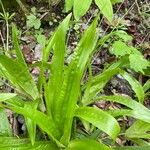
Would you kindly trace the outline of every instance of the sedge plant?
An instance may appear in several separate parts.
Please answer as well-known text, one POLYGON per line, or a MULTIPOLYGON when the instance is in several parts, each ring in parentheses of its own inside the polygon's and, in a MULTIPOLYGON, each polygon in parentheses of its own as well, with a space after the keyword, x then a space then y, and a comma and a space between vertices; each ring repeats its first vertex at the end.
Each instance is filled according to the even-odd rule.
MULTIPOLYGON (((70 13, 62 22, 49 40, 47 44, 43 49, 42 54, 42 59, 37 66, 39 68, 40 72, 37 83, 34 81, 21 51, 17 36, 17 30, 15 25, 12 26, 13 41, 16 57, 7 56, 3 54, 0 55, 0 76, 8 80, 13 87, 14 85, 14 93, 0 93, 0 106, 3 112, 7 109, 9 109, 16 113, 23 115, 24 117, 29 137, 25 139, 12 137, 11 130, 5 113, 2 114, 6 124, 4 132, 0 138, 0 149, 4 149, 33 150, 37 149, 50 150, 48 149, 57 150, 65 149, 68 150, 79 150, 83 149, 92 150, 117 150, 126 149, 131 150, 137 148, 149 148, 149 144, 143 139, 149 139, 149 133, 146 132, 150 130, 150 110, 143 105, 145 93, 143 88, 138 81, 127 72, 126 67, 144 73, 144 69, 150 64, 141 55, 137 50, 128 47, 129 50, 122 53, 120 52, 121 46, 116 46, 116 41, 113 45, 113 52, 118 58, 117 60, 105 68, 102 73, 93 76, 91 72, 86 82, 83 78, 88 67, 90 73, 90 62, 93 55, 97 52, 96 48, 100 41, 98 40, 97 27, 98 18, 96 18, 83 35, 73 53, 71 61, 67 63, 65 59, 67 46, 65 40, 70 21, 71 15, 70 13), (109 80, 116 74, 120 74, 123 78, 127 80, 135 93, 135 100, 127 96, 117 94, 110 96, 101 95, 100 93, 109 80), (101 100, 118 103, 124 106, 122 109, 103 110, 93 106, 94 102, 101 100), (135 122, 123 133, 121 133, 121 128, 117 120, 118 118, 124 116, 135 118, 135 122), (140 146, 136 147, 128 147, 122 148, 115 145, 116 138, 122 135, 140 146), (132 54, 137 54, 140 62, 145 61, 145 65, 138 70, 132 66, 132 54), (43 135, 45 135, 45 139, 37 139, 37 126, 43 135), (78 135, 79 124, 81 124, 87 134, 83 136, 81 131, 78 135), (109 145, 102 139, 104 133, 109 141, 109 145), (52 56, 50 60, 50 52, 52 56)), ((119 40, 118 44, 122 44, 119 40)))

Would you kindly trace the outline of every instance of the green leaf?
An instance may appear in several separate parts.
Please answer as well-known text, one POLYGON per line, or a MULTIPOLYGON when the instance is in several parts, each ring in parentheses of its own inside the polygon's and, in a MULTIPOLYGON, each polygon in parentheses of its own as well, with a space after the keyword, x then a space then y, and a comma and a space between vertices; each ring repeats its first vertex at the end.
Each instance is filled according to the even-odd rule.
POLYGON ((2 102, 6 100, 10 99, 16 96, 18 94, 8 93, 0 93, 0 102, 2 102))
POLYGON ((117 56, 117 57, 120 56, 125 56, 126 54, 130 54, 131 52, 131 48, 127 46, 124 42, 120 41, 115 41, 112 47, 112 48, 111 52, 117 56))
POLYGON ((68 67, 67 72, 67 76, 65 81, 63 82, 68 85, 63 85, 67 87, 64 91, 64 88, 61 93, 61 99, 59 100, 62 105, 58 106, 61 111, 60 115, 61 114, 65 114, 62 116, 61 117, 61 124, 64 125, 63 128, 63 135, 61 139, 62 143, 63 143, 66 145, 68 144, 71 134, 72 123, 73 121, 74 113, 76 106, 77 101, 80 94, 80 80, 81 80, 85 70, 87 66, 87 64, 93 53, 97 42, 98 37, 96 33, 96 29, 98 18, 98 16, 91 25, 85 32, 77 47, 74 52, 72 61, 71 62, 68 67))
POLYGON ((106 112, 105 112, 102 110, 98 108, 88 107, 83 107, 76 109, 75 116, 76 116, 85 120, 91 123, 95 126, 99 128, 101 130, 108 134, 111 138, 115 140, 118 135, 120 131, 120 127, 116 119, 114 118, 106 112))
POLYGON ((31 140, 31 144, 34 145, 35 144, 36 130, 36 123, 29 118, 25 117, 25 120, 28 132, 30 140, 31 140))
POLYGON ((12 137, 2 137, 4 138, 0 138, 0 150, 15 150, 13 149, 20 150, 42 150, 40 149, 45 150, 51 150, 49 149, 55 150, 59 150, 59 149, 53 142, 49 141, 36 141, 33 147, 32 145, 31 145, 28 139, 19 139, 12 137))
POLYGON ((126 116, 135 117, 136 117, 135 114, 134 110, 128 109, 111 109, 113 110, 108 110, 107 112, 114 117, 126 116))
POLYGON ((12 136, 12 132, 10 126, 7 116, 6 111, 2 108, 0 108, 0 136, 4 136, 2 137, 7 136, 12 136))
POLYGON ((127 46, 124 42, 120 41, 115 41, 112 47, 111 53, 115 54, 117 56, 122 56, 129 55, 129 57, 130 67, 137 72, 140 72, 144 74, 144 71, 142 70, 147 69, 148 66, 150 66, 150 64, 146 59, 145 60, 143 56, 136 48, 127 46))
POLYGON ((131 127, 126 130, 125 136, 131 139, 131 138, 135 138, 133 139, 137 138, 150 139, 150 134, 148 132, 150 129, 150 123, 148 123, 141 121, 136 121, 131 127))
POLYGON ((119 72, 118 66, 117 68, 111 69, 108 68, 108 71, 107 69, 102 73, 99 74, 94 77, 89 81, 88 82, 86 85, 84 95, 82 99, 82 101, 83 105, 87 105, 88 104, 88 100, 91 99, 92 99, 103 89, 107 82, 109 82, 112 77, 119 72))
POLYGON ((150 146, 126 146, 124 147, 116 147, 113 149, 118 150, 149 150, 150 148, 150 146))
POLYGON ((6 78, 11 82, 12 82, 12 84, 18 88, 18 90, 29 96, 33 99, 35 100, 39 98, 39 94, 35 83, 32 78, 28 70, 23 64, 4 55, 0 55, 0 66, 3 73, 6 78))
POLYGON ((74 2, 74 0, 65 0, 65 11, 67 12, 71 10, 73 6, 74 2))
POLYGON ((0 149, 5 148, 3 147, 7 148, 5 147, 12 147, 10 146, 14 147, 12 146, 16 147, 14 146, 18 147, 16 146, 21 145, 19 146, 24 145, 30 143, 29 139, 24 138, 26 139, 20 139, 13 137, 0 137, 0 149))
MULTIPOLYGON (((18 62, 22 64, 24 66, 24 70, 26 68, 27 71, 28 69, 27 64, 26 64, 22 53, 20 48, 19 43, 17 37, 18 39, 17 34, 17 29, 15 25, 13 23, 12 28, 12 33, 13 39, 14 49, 15 49, 18 62)), ((32 145, 34 145, 36 132, 36 124, 33 122, 32 121, 30 118, 26 118, 25 116, 26 124, 28 132, 32 145)))
POLYGON ((86 140, 75 140, 70 142, 66 150, 93 150, 94 147, 94 150, 112 150, 112 149, 103 144, 98 142, 94 140, 88 139, 84 139, 86 140))
POLYGON ((30 28, 34 27, 35 29, 39 29, 41 25, 41 23, 40 19, 39 19, 35 16, 33 14, 29 14, 31 15, 27 16, 27 27, 30 28))
POLYGON ((73 10, 74 14, 76 20, 80 20, 78 19, 85 14, 89 8, 92 2, 92 0, 81 0, 83 1, 79 0, 74 0, 73 10))
POLYGON ((144 85, 143 88, 145 92, 149 90, 150 88, 150 79, 148 80, 147 81, 144 85))
MULTIPOLYGON (((125 96, 115 95, 113 96, 101 96, 94 100, 93 101, 103 100, 108 101, 116 102, 126 106, 132 110, 127 114, 128 113, 124 112, 128 115, 140 120, 145 122, 150 123, 150 110, 148 109, 140 103, 139 103, 135 101, 129 97, 125 96)), ((119 111, 121 110, 118 110, 118 114, 119 116, 119 111)))
POLYGON ((142 86, 137 80, 126 72, 124 71, 122 71, 121 74, 129 83, 131 86, 134 92, 135 92, 138 99, 140 103, 143 103, 144 102, 144 98, 145 94, 142 86))
POLYGON ((50 52, 52 49, 55 43, 58 42, 58 40, 57 42, 55 37, 58 33, 59 31, 60 33, 60 29, 61 30, 65 31, 68 30, 68 21, 70 20, 71 16, 71 14, 69 14, 60 24, 54 33, 52 37, 48 40, 48 44, 47 45, 43 51, 43 61, 46 62, 47 62, 50 54, 50 52))
MULTIPOLYGON (((27 128, 28 132, 31 142, 32 145, 34 145, 36 136, 36 122, 34 122, 31 118, 25 117, 25 121, 27 128)), ((37 103, 26 103, 24 106, 25 109, 29 109, 27 108, 31 106, 28 105, 32 105, 33 109, 36 110, 38 105, 37 103)))
POLYGON ((96 5, 98 6, 102 13, 108 20, 110 23, 112 21, 113 17, 113 10, 112 5, 110 0, 95 0, 96 5))
POLYGON ((5 106, 8 108, 14 111, 19 114, 21 114, 25 117, 29 118, 34 122, 45 132, 51 137, 51 139, 55 141, 59 146, 63 146, 57 139, 59 136, 60 138, 60 133, 57 126, 52 119, 53 118, 51 118, 43 113, 39 111, 34 109, 32 105, 34 105, 29 103, 28 107, 26 107, 25 102, 21 101, 21 98, 20 101, 19 101, 21 104, 22 105, 24 106, 19 106, 17 103, 18 100, 16 99, 12 99, 14 100, 9 100, 5 102, 9 104, 9 105, 5 106))
POLYGON ((114 4, 123 2, 123 0, 111 0, 111 3, 114 4))
POLYGON ((70 17, 71 19, 71 15, 72 14, 68 15, 58 28, 58 29, 55 34, 53 41, 53 46, 52 44, 53 52, 53 56, 51 64, 51 70, 50 77, 48 83, 46 87, 46 101, 48 115, 49 114, 55 115, 55 110, 54 110, 57 104, 59 92, 63 82, 64 61, 65 51, 66 47, 65 46, 66 33, 69 27, 70 17))
POLYGON ((43 47, 44 47, 46 43, 46 39, 45 35, 40 34, 38 35, 37 36, 37 42, 43 47))
POLYGON ((111 64, 108 69, 109 69, 112 70, 110 69, 121 68, 125 68, 130 66, 129 61, 129 60, 128 56, 124 56, 122 57, 116 62, 111 64))
POLYGON ((132 36, 128 35, 128 33, 123 30, 118 30, 113 33, 113 34, 117 36, 125 42, 131 41, 133 39, 132 36))
POLYGON ((83 86, 83 90, 85 89, 84 95, 82 99, 82 102, 84 106, 88 105, 95 96, 103 89, 106 84, 114 75, 118 73, 120 69, 118 69, 124 67, 124 65, 128 65, 128 57, 124 56, 126 57, 123 57, 119 60, 116 62, 112 64, 100 74, 97 75, 90 80, 84 85, 86 86, 83 86))
POLYGON ((150 67, 148 65, 147 69, 144 70, 144 75, 148 77, 150 77, 150 67))
POLYGON ((150 143, 143 139, 135 138, 137 139, 131 139, 132 141, 140 146, 150 146, 150 143))
POLYGON ((19 45, 17 33, 17 29, 15 25, 13 23, 12 25, 12 35, 13 43, 17 58, 20 63, 24 64, 25 67, 27 67, 26 63, 25 62, 24 57, 21 51, 21 49, 19 45))
POLYGON ((146 69, 148 69, 146 68, 150 65, 148 61, 145 59, 144 58, 141 53, 141 55, 134 53, 136 54, 131 54, 129 57, 130 64, 131 68, 137 72, 140 72, 144 74, 144 71, 142 70, 146 69))

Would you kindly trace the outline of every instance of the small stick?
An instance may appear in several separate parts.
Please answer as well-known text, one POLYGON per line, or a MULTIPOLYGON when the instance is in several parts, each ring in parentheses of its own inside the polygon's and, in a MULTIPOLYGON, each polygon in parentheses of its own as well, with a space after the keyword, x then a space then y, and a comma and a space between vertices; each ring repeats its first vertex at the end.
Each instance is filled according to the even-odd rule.
POLYGON ((5 44, 3 36, 1 30, 0 31, 0 37, 2 41, 3 47, 4 50, 5 48, 5 44))

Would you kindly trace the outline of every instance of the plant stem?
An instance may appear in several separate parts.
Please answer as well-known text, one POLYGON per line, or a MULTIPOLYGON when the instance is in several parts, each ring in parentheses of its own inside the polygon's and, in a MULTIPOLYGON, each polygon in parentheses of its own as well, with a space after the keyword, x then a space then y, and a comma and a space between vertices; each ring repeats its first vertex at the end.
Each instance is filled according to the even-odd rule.
POLYGON ((7 55, 7 53, 9 49, 9 28, 8 17, 3 5, 2 1, 0 0, 0 4, 2 8, 4 16, 4 17, 6 24, 6 48, 5 46, 6 50, 5 54, 7 55))
POLYGON ((2 1, 0 0, 0 4, 2 8, 4 15, 5 17, 6 15, 6 14, 2 1))
POLYGON ((7 31, 6 36, 6 53, 8 53, 9 47, 9 26, 8 19, 6 19, 6 33, 7 31))

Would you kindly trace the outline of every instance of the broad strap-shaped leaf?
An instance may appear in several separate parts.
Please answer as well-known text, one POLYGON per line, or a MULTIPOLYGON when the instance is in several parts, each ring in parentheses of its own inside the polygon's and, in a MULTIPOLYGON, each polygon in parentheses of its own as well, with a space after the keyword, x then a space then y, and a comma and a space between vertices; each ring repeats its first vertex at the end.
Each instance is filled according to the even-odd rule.
MULTIPOLYGON (((115 95, 111 96, 101 96, 94 100, 93 101, 103 100, 108 101, 116 102, 126 106, 131 109, 131 113, 129 110, 129 116, 134 116, 134 118, 136 118, 140 120, 145 122, 150 123, 150 110, 145 107, 145 106, 140 103, 139 103, 127 96, 115 95)), ((127 112, 125 111, 123 112, 127 114, 127 112)), ((119 110, 118 113, 119 115, 119 110)))
POLYGON ((115 147, 114 150, 149 150, 150 148, 150 146, 127 146, 123 147, 115 147))
POLYGON ((63 135, 61 139, 62 143, 66 145, 68 144, 71 134, 72 123, 76 106, 77 101, 80 94, 80 83, 88 62, 91 57, 92 54, 96 45, 98 37, 96 33, 96 29, 97 23, 98 18, 96 18, 89 28, 86 30, 76 49, 74 53, 73 58, 71 62, 68 67, 67 75, 65 83, 67 83, 67 88, 60 94, 62 94, 60 99, 58 103, 60 102, 64 106, 59 106, 57 110, 61 109, 61 113, 59 114, 63 114, 65 115, 61 116, 61 120, 63 127, 63 135))
POLYGON ((45 92, 46 98, 47 111, 49 115, 51 113, 52 115, 56 113, 53 111, 55 104, 56 102, 57 104, 58 95, 63 82, 63 77, 64 63, 65 49, 65 45, 66 33, 69 27, 69 23, 71 16, 72 15, 68 15, 65 19, 60 25, 57 30, 54 37, 53 42, 52 49, 53 47, 53 56, 51 64, 51 70, 49 79, 48 83, 46 87, 46 94, 45 92))
POLYGON ((103 144, 91 139, 86 139, 82 140, 77 140, 71 141, 66 149, 67 150, 94 150, 92 149, 97 150, 112 150, 112 149, 103 144))
POLYGON ((59 30, 63 30, 64 32, 68 30, 68 24, 71 17, 71 14, 69 14, 60 24, 54 33, 48 41, 48 42, 47 46, 43 49, 42 58, 44 62, 47 62, 51 51, 56 41, 55 37, 58 33, 59 32, 61 31, 59 30))
POLYGON ((144 102, 144 96, 145 94, 142 86, 136 79, 126 72, 125 71, 121 71, 121 75, 128 81, 131 86, 133 91, 135 92, 136 96, 141 104, 142 103, 144 102))
POLYGON ((5 109, 1 108, 0 109, 0 136, 4 137, 7 136, 12 136, 12 132, 11 129, 7 116, 5 109))
POLYGON ((150 77, 150 66, 149 66, 145 69, 144 70, 144 75, 148 77, 150 77))
POLYGON ((143 139, 135 138, 137 139, 130 139, 139 146, 150 146, 150 143, 147 141, 143 139))
POLYGON ((3 106, 8 108, 19 114, 23 115, 25 117, 29 118, 34 122, 45 132, 51 137, 51 139, 55 141, 59 146, 63 146, 57 139, 59 136, 60 138, 60 133, 57 126, 52 119, 53 118, 51 118, 45 114, 39 111, 34 109, 32 102, 29 102, 28 106, 24 101, 20 100, 22 99, 16 99, 14 97, 14 99, 6 101, 5 102, 10 105, 3 106), (18 101, 18 100, 19 100, 19 104, 18 101), (29 107, 26 107, 27 106, 29 107))
POLYGON ((90 82, 89 80, 85 85, 84 87, 83 85, 83 89, 85 89, 84 95, 82 99, 82 102, 84 106, 89 104, 92 99, 99 93, 101 92, 101 91, 107 83, 112 77, 118 73, 119 73, 120 69, 118 68, 124 68, 126 64, 127 66, 128 64, 128 57, 122 57, 121 59, 116 62, 112 64, 100 74, 97 75, 92 78, 90 82))
POLYGON ((25 121, 28 132, 29 137, 31 141, 31 144, 34 145, 35 144, 36 132, 36 123, 29 118, 25 117, 25 121))
POLYGON ((0 102, 2 102, 6 100, 8 100, 18 95, 14 93, 0 93, 0 102))
POLYGON ((12 25, 12 38, 14 46, 14 47, 18 61, 24 65, 26 68, 27 66, 25 62, 25 60, 20 47, 18 40, 17 32, 17 28, 13 23, 12 25))
POLYGON ((59 149, 56 145, 56 144, 50 141, 36 141, 33 147, 32 144, 31 146, 29 139, 19 139, 12 137, 4 137, 0 138, 0 150, 15 150, 13 149, 20 150, 42 150, 40 149, 45 150, 51 150, 49 149, 55 150, 59 150, 59 149))
MULTIPOLYGON (((11 127, 8 120, 7 114, 5 109, 1 108, 0 109, 0 136, 5 136, 3 137, 8 136, 12 136, 12 132, 11 127)), ((17 94, 7 93, 0 93, 0 103, 3 102, 4 102, 15 97, 16 97, 17 94)))
POLYGON ((75 114, 75 116, 83 119, 91 123, 95 126, 99 128, 101 130, 108 134, 111 138, 115 140, 115 139, 118 135, 120 131, 120 127, 116 119, 106 112, 98 108, 90 107, 80 107, 82 108, 77 108, 75 114))
MULTIPOLYGON (((31 140, 31 144, 34 145, 36 136, 36 122, 31 119, 32 118, 25 117, 25 121, 26 125, 30 140, 31 140)), ((38 103, 37 102, 35 103, 25 103, 24 108, 27 109, 29 108, 27 107, 31 107, 28 105, 32 105, 32 106, 35 111, 37 109, 38 103)))
POLYGON ((148 80, 147 81, 144 85, 143 88, 145 92, 149 90, 150 88, 150 79, 148 80))
POLYGON ((96 5, 98 6, 101 11, 101 12, 108 20, 109 21, 111 22, 113 18, 113 10, 112 5, 110 0, 95 0, 96 5))
POLYGON ((88 104, 88 100, 91 99, 92 99, 100 92, 101 92, 107 83, 108 82, 109 82, 111 78, 119 72, 118 66, 117 68, 113 69, 108 69, 107 71, 107 69, 102 73, 99 74, 94 77, 89 81, 87 83, 85 87, 86 88, 82 100, 83 105, 87 105, 88 104))
POLYGON ((0 55, 0 66, 3 73, 6 78, 15 86, 22 92, 25 94, 26 94, 31 98, 35 100, 39 98, 39 94, 35 83, 26 67, 21 63, 17 62, 17 61, 10 58, 4 55, 0 55))
POLYGON ((79 0, 74 0, 73 10, 74 14, 76 20, 79 20, 80 17, 84 15, 85 15, 85 14, 89 8, 92 2, 92 0, 81 0, 83 1, 79 0))
POLYGON ((111 64, 108 69, 122 68, 126 68, 127 67, 128 69, 129 65, 130 67, 129 60, 128 56, 124 56, 122 57, 116 62, 111 64))
POLYGON ((148 123, 141 121, 137 121, 135 122, 134 122, 132 126, 126 130, 125 136, 129 138, 135 138, 136 139, 137 138, 150 139, 150 134, 147 132, 150 131, 150 123, 148 123))

